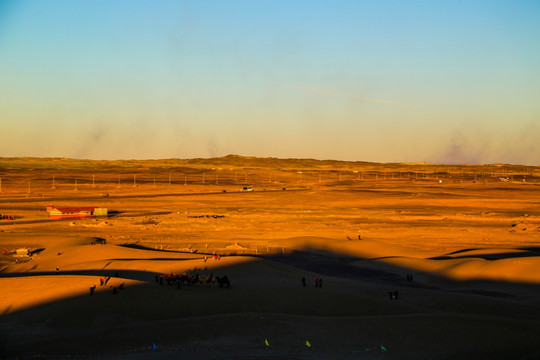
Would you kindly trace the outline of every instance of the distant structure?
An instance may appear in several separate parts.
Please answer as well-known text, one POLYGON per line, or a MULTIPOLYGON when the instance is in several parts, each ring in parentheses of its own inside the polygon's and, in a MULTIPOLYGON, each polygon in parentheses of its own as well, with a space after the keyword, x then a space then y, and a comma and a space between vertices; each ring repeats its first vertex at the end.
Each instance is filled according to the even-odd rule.
POLYGON ((19 257, 26 257, 30 255, 30 253, 28 249, 24 248, 20 248, 16 250, 16 256, 19 257))
POLYGON ((108 208, 92 207, 56 207, 51 205, 46 208, 50 215, 50 219, 56 219, 79 218, 88 218, 94 216, 108 216, 108 208))

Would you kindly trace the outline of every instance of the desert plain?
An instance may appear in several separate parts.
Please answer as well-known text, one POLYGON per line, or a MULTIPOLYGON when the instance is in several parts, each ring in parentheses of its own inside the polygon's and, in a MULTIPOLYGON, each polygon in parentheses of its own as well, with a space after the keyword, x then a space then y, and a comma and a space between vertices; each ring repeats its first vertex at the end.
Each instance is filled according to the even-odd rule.
POLYGON ((414 164, 388 164, 229 156, 215 159, 124 161, 99 161, 47 158, 0 158, 0 213, 10 219, 0 220, 0 280, 0 358, 201 359, 539 359, 540 348, 540 168, 497 164, 481 166, 414 164), (60 207, 107 207, 108 217, 52 220, 46 210, 49 205, 60 207), (173 284, 159 278, 170 273, 201 279, 229 278, 230 288, 213 281, 173 284), (315 287, 316 279, 322 279, 322 286, 315 287))

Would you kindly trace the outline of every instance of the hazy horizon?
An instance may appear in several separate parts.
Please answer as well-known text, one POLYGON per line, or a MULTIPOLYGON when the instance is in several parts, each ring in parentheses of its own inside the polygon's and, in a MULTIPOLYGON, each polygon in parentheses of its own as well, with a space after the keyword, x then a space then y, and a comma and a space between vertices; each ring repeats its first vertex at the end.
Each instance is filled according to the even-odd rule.
POLYGON ((0 157, 58 157, 111 160, 221 157, 230 154, 245 156, 396 163, 426 162, 436 164, 497 164, 540 165, 540 2, 475 1, 467 2, 334 1, 259 1, 202 2, 192 1, 90 1, 0 1, 0 157))
POLYGON ((124 161, 128 162, 163 161, 179 161, 223 159, 229 157, 236 157, 248 159, 262 159, 260 160, 270 159, 280 161, 296 161, 300 160, 322 162, 329 162, 360 163, 388 165, 392 164, 401 165, 411 165, 416 166, 420 165, 433 166, 501 166, 519 167, 521 166, 528 167, 540 167, 540 165, 530 165, 506 163, 483 163, 479 164, 459 163, 416 162, 412 161, 408 162, 380 162, 365 160, 344 160, 328 158, 320 158, 306 157, 300 158, 290 157, 260 156, 256 156, 236 154, 225 154, 227 155, 212 157, 201 157, 183 158, 179 157, 161 158, 134 158, 116 159, 82 158, 55 156, 21 156, 12 157, 0 156, 0 159, 26 159, 49 160, 88 161, 93 162, 112 161, 110 162, 124 161))

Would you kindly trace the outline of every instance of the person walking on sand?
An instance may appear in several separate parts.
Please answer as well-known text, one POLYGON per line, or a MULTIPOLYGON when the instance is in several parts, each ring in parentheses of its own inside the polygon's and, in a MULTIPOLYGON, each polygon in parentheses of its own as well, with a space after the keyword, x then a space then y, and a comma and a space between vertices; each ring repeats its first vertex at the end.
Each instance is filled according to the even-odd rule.
POLYGON ((319 288, 322 288, 322 285, 323 281, 321 277, 319 280, 319 288))
POLYGON ((302 286, 305 287, 306 287, 306 281, 305 277, 306 276, 302 277, 302 286))
POLYGON ((104 278, 102 277, 100 277, 100 286, 103 286, 104 284, 104 278))
POLYGON ((317 277, 315 280, 315 287, 318 288, 319 286, 319 280, 317 277))

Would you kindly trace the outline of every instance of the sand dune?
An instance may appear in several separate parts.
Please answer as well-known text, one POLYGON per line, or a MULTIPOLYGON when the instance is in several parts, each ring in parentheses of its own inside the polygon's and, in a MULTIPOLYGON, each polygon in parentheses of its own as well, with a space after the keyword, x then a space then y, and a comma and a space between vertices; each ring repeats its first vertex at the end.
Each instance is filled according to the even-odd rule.
MULTIPOLYGON (((0 245, 8 254, 0 258, 0 358, 53 358, 144 359, 220 359, 224 358, 347 359, 536 359, 540 319, 540 235, 539 183, 497 183, 497 176, 485 176, 490 166, 425 170, 428 165, 346 163, 226 157, 216 160, 94 163, 64 159, 41 165, 39 160, 15 159, 0 161, 18 167, 16 172, 2 166, 3 191, 0 195, 0 212, 20 216, 15 222, 0 221, 0 245), (50 221, 44 207, 52 203, 69 206, 88 204, 109 207, 112 215, 105 219, 50 221), (159 283, 159 276, 171 273, 229 278, 232 288, 220 287, 215 283, 179 286, 159 283), (90 179, 97 172, 98 186, 80 180, 76 192, 70 182, 73 178, 90 179), (16 256, 19 248, 29 249, 32 257, 16 256), (55 173, 57 189, 51 190, 49 176, 55 173), (254 186, 255 192, 240 192, 243 185, 254 186), (25 193, 28 180, 33 182, 33 194, 25 193), (362 180, 352 169, 363 168, 362 180), (322 279, 322 288, 315 287, 315 280, 322 279), (389 299, 393 291, 398 292, 398 299, 389 299), (178 180, 169 185, 170 173, 178 180), (140 184, 132 186, 135 174, 140 184), (100 278, 110 279, 101 287, 100 278)), ((504 171, 521 171, 511 167, 504 171)))

